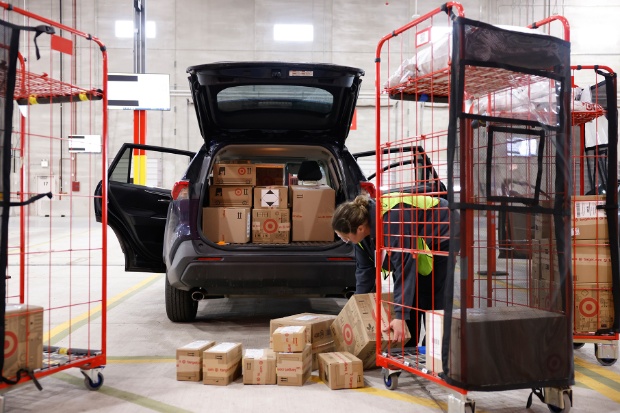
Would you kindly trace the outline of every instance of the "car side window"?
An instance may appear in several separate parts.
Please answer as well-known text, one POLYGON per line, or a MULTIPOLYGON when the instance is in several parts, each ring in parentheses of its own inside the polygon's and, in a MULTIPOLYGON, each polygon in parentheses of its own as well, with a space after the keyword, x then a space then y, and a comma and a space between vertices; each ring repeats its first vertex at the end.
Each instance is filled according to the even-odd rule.
POLYGON ((172 189, 174 183, 180 179, 191 161, 191 157, 182 155, 154 150, 144 149, 127 148, 117 163, 109 178, 109 181, 155 188, 172 189))

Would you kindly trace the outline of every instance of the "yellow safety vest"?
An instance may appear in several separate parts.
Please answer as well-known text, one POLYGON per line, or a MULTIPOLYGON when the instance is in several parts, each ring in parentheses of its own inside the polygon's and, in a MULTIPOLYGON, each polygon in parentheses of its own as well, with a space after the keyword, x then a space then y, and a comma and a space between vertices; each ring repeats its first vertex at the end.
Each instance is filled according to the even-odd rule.
MULTIPOLYGON (((403 204, 410 205, 417 208, 426 210, 434 207, 439 204, 439 199, 430 196, 422 195, 414 195, 402 193, 390 193, 381 197, 381 215, 385 214, 399 204, 403 204)), ((418 253, 417 259, 418 273, 424 276, 431 274, 433 267, 433 256, 431 252, 426 253, 418 253)), ((417 242, 417 246, 419 250, 426 251, 430 251, 430 249, 422 237, 418 235, 417 242)))

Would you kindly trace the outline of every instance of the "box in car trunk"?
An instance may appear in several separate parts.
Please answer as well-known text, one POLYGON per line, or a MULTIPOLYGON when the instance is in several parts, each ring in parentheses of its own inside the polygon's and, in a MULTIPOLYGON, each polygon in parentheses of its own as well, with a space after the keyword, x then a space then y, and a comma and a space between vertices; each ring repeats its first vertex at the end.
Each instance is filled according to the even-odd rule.
POLYGON ((240 243, 246 243, 250 241, 250 208, 234 207, 205 207, 203 210, 203 233, 211 242, 240 243))
POLYGON ((253 192, 252 186, 222 185, 211 185, 209 189, 209 206, 214 207, 221 207, 238 206, 251 207, 253 204, 252 200, 253 192))
POLYGON ((288 209, 266 209, 261 208, 252 210, 252 243, 271 243, 284 244, 289 243, 290 235, 290 213, 288 209))
POLYGON ((218 163, 214 165, 213 172, 213 183, 217 185, 245 185, 256 186, 256 172, 255 165, 247 163, 218 163))
POLYGON ((292 221, 292 241, 333 241, 334 237, 334 232, 331 226, 331 221, 335 207, 335 191, 331 187, 324 185, 315 185, 311 186, 299 185, 291 185, 292 221))

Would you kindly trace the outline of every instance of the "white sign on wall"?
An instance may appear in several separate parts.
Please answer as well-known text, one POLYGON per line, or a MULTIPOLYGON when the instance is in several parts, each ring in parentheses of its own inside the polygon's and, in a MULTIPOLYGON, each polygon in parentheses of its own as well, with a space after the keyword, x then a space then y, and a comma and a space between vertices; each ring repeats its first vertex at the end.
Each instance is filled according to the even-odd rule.
POLYGON ((68 135, 69 151, 71 153, 101 153, 101 135, 68 135))

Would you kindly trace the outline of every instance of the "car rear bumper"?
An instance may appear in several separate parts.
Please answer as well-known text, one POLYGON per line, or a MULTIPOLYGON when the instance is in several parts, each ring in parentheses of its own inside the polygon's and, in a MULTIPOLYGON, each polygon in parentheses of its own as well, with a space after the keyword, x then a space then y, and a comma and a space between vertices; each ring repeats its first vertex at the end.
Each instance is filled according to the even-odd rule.
MULTIPOLYGON (((207 295, 285 295, 293 294, 316 295, 344 294, 355 289, 355 262, 352 257, 328 258, 324 254, 315 256, 307 254, 291 255, 274 255, 264 254, 254 257, 230 255, 211 260, 193 258, 171 263, 167 274, 170 284, 176 288, 184 290, 203 289, 207 295)), ((179 249, 189 248, 192 242, 186 242, 179 249)), ((176 254, 180 256, 191 256, 186 254, 176 254)))

